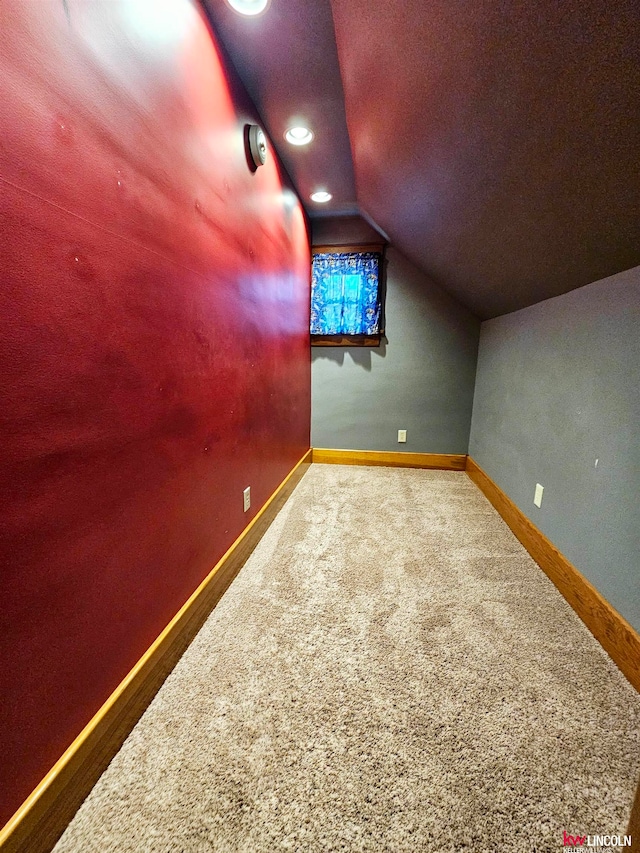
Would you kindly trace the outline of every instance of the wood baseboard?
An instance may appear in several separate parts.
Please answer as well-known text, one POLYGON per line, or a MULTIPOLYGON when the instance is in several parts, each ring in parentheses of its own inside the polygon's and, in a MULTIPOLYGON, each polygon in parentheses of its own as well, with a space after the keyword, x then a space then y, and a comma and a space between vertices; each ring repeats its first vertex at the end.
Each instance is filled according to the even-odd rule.
POLYGON ((311 463, 311 451, 308 451, 164 630, 41 782, 0 832, 0 850, 4 853, 49 853, 101 774, 114 756, 204 622, 251 553, 311 463))
POLYGON ((631 835, 632 844, 630 849, 632 853, 640 853, 640 780, 636 791, 627 832, 628 835, 631 835))
POLYGON ((631 816, 629 819, 629 826, 626 834, 631 836, 631 853, 640 853, 640 780, 636 789, 636 793, 631 810, 631 816))
POLYGON ((581 573, 521 511, 478 465, 472 458, 467 458, 466 473, 485 495, 518 539, 549 578, 634 687, 640 692, 640 636, 581 573))
POLYGON ((396 467, 423 468, 465 471, 466 456, 462 454, 442 454, 352 450, 312 448, 312 462, 317 463, 396 467))

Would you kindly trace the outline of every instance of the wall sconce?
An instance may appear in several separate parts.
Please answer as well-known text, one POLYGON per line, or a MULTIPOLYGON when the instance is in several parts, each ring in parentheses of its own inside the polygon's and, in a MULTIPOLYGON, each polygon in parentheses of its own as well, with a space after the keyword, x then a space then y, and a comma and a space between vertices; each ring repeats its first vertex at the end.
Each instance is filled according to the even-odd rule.
POLYGON ((252 125, 245 125, 245 149, 248 163, 251 171, 255 172, 257 168, 265 163, 267 154, 267 146, 265 134, 259 126, 251 124, 252 125))

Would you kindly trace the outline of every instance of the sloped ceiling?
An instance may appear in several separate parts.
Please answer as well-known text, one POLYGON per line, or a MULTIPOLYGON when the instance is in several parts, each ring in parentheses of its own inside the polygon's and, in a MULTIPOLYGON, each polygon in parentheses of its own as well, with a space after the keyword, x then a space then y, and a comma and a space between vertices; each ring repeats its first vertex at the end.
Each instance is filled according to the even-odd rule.
POLYGON ((344 99, 335 41, 330 0, 272 0, 265 14, 255 18, 239 16, 222 0, 206 0, 205 5, 215 29, 262 117, 265 129, 292 179, 310 215, 352 215, 358 212, 350 145, 345 116, 344 99), (285 130, 300 123, 312 129, 316 135, 311 146, 295 147, 284 141, 285 130), (312 209, 311 193, 319 189, 331 190, 333 197, 329 205, 312 209))
POLYGON ((256 103, 312 218, 319 213, 308 199, 311 191, 321 184, 335 194, 326 212, 334 215, 359 211, 375 223, 408 258, 482 318, 497 316, 640 264, 640 4, 635 0, 444 0, 388 2, 377 0, 329 0, 273 0, 265 15, 248 23, 230 11, 223 0, 208 0, 212 19, 256 103), (308 149, 292 150, 281 136, 293 115, 309 121, 317 137, 308 149))

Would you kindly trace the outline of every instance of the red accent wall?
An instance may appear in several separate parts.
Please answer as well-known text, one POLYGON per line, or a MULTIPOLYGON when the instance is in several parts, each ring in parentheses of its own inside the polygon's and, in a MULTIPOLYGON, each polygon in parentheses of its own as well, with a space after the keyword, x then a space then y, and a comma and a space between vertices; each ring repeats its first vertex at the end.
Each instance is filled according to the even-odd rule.
POLYGON ((2 496, 0 634, 0 826, 14 812, 168 622, 309 446, 309 246, 304 214, 272 155, 255 174, 248 169, 243 146, 243 124, 255 118, 252 106, 224 62, 201 9, 189 0, 6 0, 0 10, 0 492, 2 496), (252 512, 243 514, 242 491, 251 485, 252 512))

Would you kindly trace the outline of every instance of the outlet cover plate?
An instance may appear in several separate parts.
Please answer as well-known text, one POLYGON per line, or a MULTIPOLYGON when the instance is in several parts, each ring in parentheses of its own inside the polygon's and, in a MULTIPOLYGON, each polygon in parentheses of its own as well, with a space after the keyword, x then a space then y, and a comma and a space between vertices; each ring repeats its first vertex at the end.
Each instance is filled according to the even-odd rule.
POLYGON ((249 510, 251 503, 250 487, 248 487, 243 490, 243 500, 244 512, 247 512, 249 510))
POLYGON ((534 501, 534 505, 540 508, 542 503, 543 493, 544 489, 542 485, 538 483, 535 488, 534 501))

